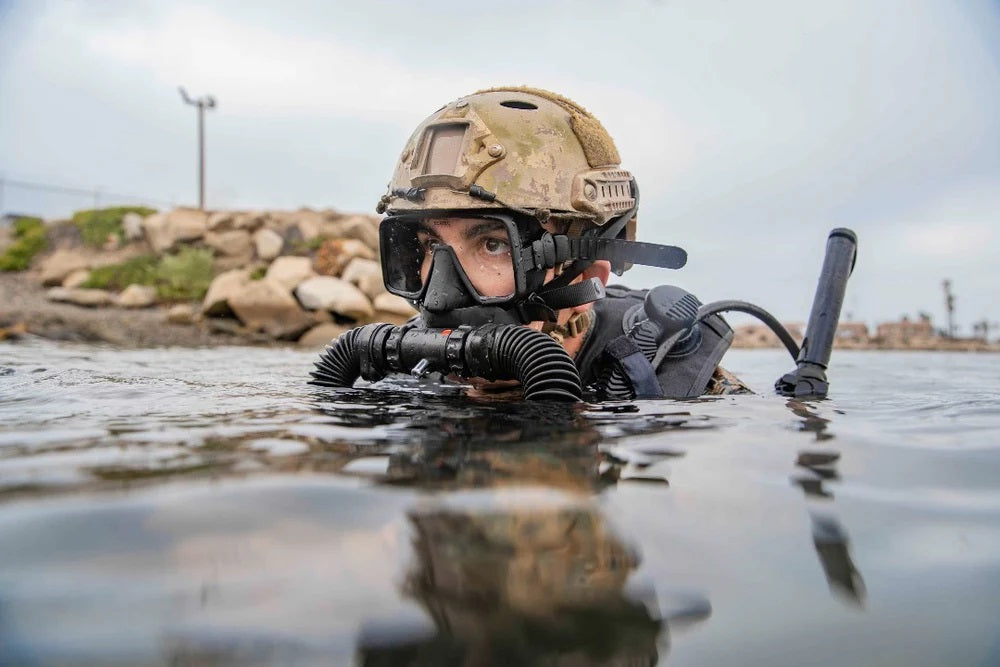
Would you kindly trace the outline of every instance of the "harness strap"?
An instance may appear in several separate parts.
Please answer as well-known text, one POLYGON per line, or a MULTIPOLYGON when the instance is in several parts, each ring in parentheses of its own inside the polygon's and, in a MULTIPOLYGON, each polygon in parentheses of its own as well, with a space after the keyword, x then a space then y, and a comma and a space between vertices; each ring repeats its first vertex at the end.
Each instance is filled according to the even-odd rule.
POLYGON ((636 399, 652 399, 665 398, 659 382, 654 368, 633 339, 626 335, 622 335, 611 341, 605 348, 605 353, 620 367, 632 386, 636 399))

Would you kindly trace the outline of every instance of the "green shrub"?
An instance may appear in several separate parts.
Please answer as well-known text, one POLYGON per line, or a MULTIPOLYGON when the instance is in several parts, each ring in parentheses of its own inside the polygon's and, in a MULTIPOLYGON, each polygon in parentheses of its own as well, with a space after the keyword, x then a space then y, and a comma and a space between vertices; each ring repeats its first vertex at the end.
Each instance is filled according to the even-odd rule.
POLYGON ((160 258, 154 255, 144 255, 132 258, 120 263, 94 269, 83 286, 120 291, 130 284, 150 285, 155 287, 159 298, 169 301, 197 300, 203 298, 213 278, 212 250, 204 248, 185 247, 174 255, 166 255, 160 258))
POLYGON ((254 281, 263 279, 266 275, 267 271, 267 267, 259 266, 254 268, 250 274, 250 279, 254 281))
POLYGON ((46 248, 48 243, 44 224, 41 219, 32 217, 23 217, 15 220, 13 224, 16 239, 0 256, 0 271, 22 271, 27 269, 35 256, 46 248))
POLYGON ((131 284, 156 285, 156 274, 159 258, 155 255, 143 255, 128 259, 118 264, 99 267, 92 269, 89 277, 82 285, 83 287, 105 289, 119 291, 131 284))
POLYGON ((212 250, 207 248, 188 247, 183 248, 175 255, 167 255, 162 257, 156 271, 156 284, 158 296, 166 300, 195 300, 203 298, 213 278, 212 250))
POLYGON ((122 221, 126 213, 135 212, 144 217, 156 213, 155 209, 140 207, 117 207, 76 211, 72 218, 72 222, 79 228, 83 241, 91 246, 100 247, 106 243, 110 235, 115 234, 121 240, 125 239, 122 221))

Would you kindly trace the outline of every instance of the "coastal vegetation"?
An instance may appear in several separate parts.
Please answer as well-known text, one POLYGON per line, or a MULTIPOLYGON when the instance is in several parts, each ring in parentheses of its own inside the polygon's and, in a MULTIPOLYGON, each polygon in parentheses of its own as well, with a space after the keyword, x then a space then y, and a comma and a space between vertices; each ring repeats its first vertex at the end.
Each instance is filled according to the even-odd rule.
POLYGON ((41 219, 34 217, 23 217, 15 220, 13 225, 15 240, 0 256, 0 271, 22 271, 27 269, 36 255, 46 249, 48 244, 45 227, 41 219))
POLYGON ((170 302, 198 300, 204 297, 214 276, 211 249, 187 246, 172 254, 160 256, 149 254, 133 257, 116 264, 93 268, 82 287, 120 291, 132 284, 153 286, 161 300, 170 302))
POLYGON ((125 215, 129 213, 135 213, 143 217, 149 216, 157 211, 154 209, 138 206, 132 207, 115 207, 77 211, 72 217, 72 223, 78 227, 83 242, 93 247, 102 247, 112 235, 116 236, 119 242, 123 241, 125 236, 123 222, 125 215))

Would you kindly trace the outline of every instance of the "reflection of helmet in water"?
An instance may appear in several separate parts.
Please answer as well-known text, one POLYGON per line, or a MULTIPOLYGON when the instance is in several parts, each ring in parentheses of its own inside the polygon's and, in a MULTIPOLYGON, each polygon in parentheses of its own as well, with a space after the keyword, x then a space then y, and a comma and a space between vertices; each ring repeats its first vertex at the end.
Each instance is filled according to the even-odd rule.
MULTIPOLYGON (((430 116, 416 129, 401 154, 387 195, 380 201, 379 210, 390 214, 501 209, 529 212, 541 222, 562 220, 574 223, 577 230, 603 225, 635 206, 635 195, 631 174, 619 167, 620 159, 612 138, 594 116, 572 101, 548 91, 523 87, 488 89, 453 101, 430 116)), ((635 221, 632 217, 620 238, 635 239, 635 221)))

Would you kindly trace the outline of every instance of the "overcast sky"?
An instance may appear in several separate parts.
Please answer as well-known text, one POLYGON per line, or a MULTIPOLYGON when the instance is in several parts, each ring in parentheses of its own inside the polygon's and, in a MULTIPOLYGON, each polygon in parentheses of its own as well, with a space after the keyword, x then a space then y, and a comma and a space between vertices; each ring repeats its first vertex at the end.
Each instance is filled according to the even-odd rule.
MULTIPOLYGON (((160 205, 196 203, 196 112, 181 102, 176 86, 219 99, 207 122, 209 208, 326 208, 372 212, 411 129, 440 105, 477 89, 502 84, 528 84, 564 93, 595 113, 616 139, 626 167, 637 176, 642 192, 639 239, 685 246, 691 259, 681 272, 636 268, 621 280, 635 286, 677 283, 707 301, 735 297, 759 303, 787 321, 807 319, 828 230, 844 225, 858 232, 861 250, 843 312, 872 324, 925 310, 944 325, 942 279, 952 279, 960 332, 969 334, 973 320, 1000 318, 1000 4, 991 1, 865 0, 839 2, 684 0, 453 2, 200 2, 0 0, 0 175, 7 180, 0 209, 54 217, 93 205, 94 197, 47 194, 8 184, 15 179, 139 196, 160 205)), ((103 194, 101 204, 119 203, 103 194)))

